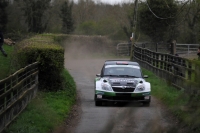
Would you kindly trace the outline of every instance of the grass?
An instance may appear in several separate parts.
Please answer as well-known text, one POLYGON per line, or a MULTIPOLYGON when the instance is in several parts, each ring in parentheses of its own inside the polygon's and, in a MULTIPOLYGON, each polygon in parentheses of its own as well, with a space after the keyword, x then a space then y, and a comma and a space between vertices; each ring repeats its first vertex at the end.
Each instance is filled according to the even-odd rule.
POLYGON ((1 61, 0 66, 0 70, 1 68, 0 73, 0 80, 4 78, 10 74, 11 61, 12 57, 12 53, 14 49, 14 46, 9 46, 4 44, 3 47, 6 52, 8 55, 6 58, 1 52, 0 50, 0 63, 1 61))
MULTIPOLYGON (((71 109, 75 102, 76 96, 76 88, 75 83, 73 79, 67 70, 63 70, 62 75, 63 80, 62 87, 56 92, 39 91, 34 99, 32 99, 23 112, 5 129, 4 133, 45 133, 50 132, 55 129, 58 125, 61 125, 68 116, 69 113, 71 109)), ((4 57, 0 52, 0 62, 1 60, 0 69, 0 80, 3 79, 8 76, 15 70, 17 66, 12 64, 15 63, 14 56, 14 46, 3 45, 4 50, 5 50, 8 55, 8 57, 4 57)))
MULTIPOLYGON (((199 133, 200 131, 200 126, 199 128, 200 123, 200 119, 196 119, 200 117, 200 105, 199 100, 200 102, 199 94, 193 94, 195 95, 188 94, 184 92, 181 90, 179 90, 172 86, 168 84, 163 80, 161 79, 151 72, 145 69, 143 69, 143 72, 144 74, 150 76, 146 80, 151 83, 151 87, 152 95, 159 99, 167 106, 169 110, 173 115, 179 119, 180 123, 179 127, 185 128, 185 132, 189 133, 190 132, 195 133, 199 133)), ((177 127, 174 127, 174 129, 177 129, 177 127)))
POLYGON ((182 96, 183 95, 183 91, 179 90, 172 86, 168 84, 162 79, 158 78, 156 75, 149 71, 145 69, 143 69, 143 73, 144 73, 150 77, 146 79, 146 80, 151 83, 152 92, 152 96, 153 95, 162 100, 166 105, 170 106, 174 107, 173 106, 177 105, 178 102, 183 103, 187 102, 187 99, 179 99, 181 95, 182 96))
POLYGON ((76 95, 76 88, 75 83, 70 75, 67 70, 64 70, 63 73, 64 80, 64 84, 65 88, 57 92, 38 92, 36 97, 29 103, 27 107, 19 116, 5 131, 5 133, 45 133, 50 132, 53 130, 64 121, 67 117, 75 101, 76 95), (68 78, 68 80, 65 79, 68 78))
MULTIPOLYGON (((64 88, 57 92, 45 92, 39 91, 34 99, 30 103, 24 111, 19 116, 5 131, 5 133, 45 133, 50 132, 59 125, 66 119, 71 108, 75 101, 76 93, 76 87, 73 79, 68 72, 69 71, 63 70, 63 84, 64 88)), ((196 110, 188 111, 184 111, 182 107, 187 106, 191 99, 190 100, 189 96, 184 94, 184 92, 180 91, 166 83, 165 81, 161 79, 156 76, 151 72, 144 69, 142 72, 150 77, 145 80, 150 81, 152 90, 152 94, 159 99, 166 105, 167 105, 172 113, 176 116, 187 126, 191 129, 193 133, 200 131, 199 128, 200 120, 195 119, 200 116, 200 110, 198 107, 194 108, 196 110)), ((10 74, 10 69, 13 69, 11 63, 14 47, 12 46, 3 45, 4 49, 8 53, 8 57, 4 57, 0 52, 0 62, 1 60, 0 69, 0 79, 4 78, 10 74)), ((198 99, 194 101, 198 103, 198 99)), ((114 55, 109 55, 110 58, 114 55)), ((121 58, 126 58, 122 56, 121 58)), ((98 56, 98 54, 94 56, 98 56)))

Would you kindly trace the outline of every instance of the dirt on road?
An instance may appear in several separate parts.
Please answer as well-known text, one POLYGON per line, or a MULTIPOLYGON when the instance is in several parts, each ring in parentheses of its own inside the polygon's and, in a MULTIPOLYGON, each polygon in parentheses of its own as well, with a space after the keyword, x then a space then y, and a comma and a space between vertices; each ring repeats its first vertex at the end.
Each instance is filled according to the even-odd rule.
MULTIPOLYGON (((74 79, 76 83, 78 95, 77 103, 74 108, 69 118, 66 122, 66 124, 58 128, 55 132, 58 133, 163 133, 172 132, 172 129, 176 126, 177 122, 168 111, 161 103, 161 102, 154 97, 152 97, 151 105, 148 108, 139 103, 121 104, 108 104, 98 107, 95 106, 94 99, 94 81, 95 75, 99 73, 105 60, 112 59, 118 59, 118 57, 113 58, 97 57, 93 57, 93 54, 90 54, 90 51, 81 49, 80 47, 80 43, 74 42, 70 42, 73 44, 67 44, 65 51, 65 67, 70 73, 74 79)), ((129 57, 123 59, 129 59, 129 57)))

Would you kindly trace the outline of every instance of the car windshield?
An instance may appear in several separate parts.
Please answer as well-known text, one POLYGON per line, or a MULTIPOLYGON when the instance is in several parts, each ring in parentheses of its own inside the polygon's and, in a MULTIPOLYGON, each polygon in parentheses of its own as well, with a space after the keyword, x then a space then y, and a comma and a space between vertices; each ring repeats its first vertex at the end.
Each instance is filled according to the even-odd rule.
POLYGON ((106 66, 105 67, 104 72, 104 76, 113 76, 128 77, 142 77, 140 69, 141 68, 137 66, 127 65, 108 65, 106 66))

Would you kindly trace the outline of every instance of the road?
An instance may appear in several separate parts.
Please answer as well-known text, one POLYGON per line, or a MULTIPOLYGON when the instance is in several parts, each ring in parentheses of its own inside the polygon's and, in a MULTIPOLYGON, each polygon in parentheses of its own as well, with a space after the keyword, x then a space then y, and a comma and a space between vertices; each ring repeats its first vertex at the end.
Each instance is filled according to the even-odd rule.
POLYGON ((110 59, 118 59, 116 58, 95 58, 88 54, 88 51, 84 53, 84 52, 77 49, 71 49, 67 48, 65 55, 65 67, 70 73, 74 79, 77 87, 77 91, 79 95, 80 101, 77 108, 79 113, 71 119, 67 126, 66 126, 59 131, 61 133, 165 133, 169 131, 176 123, 166 109, 161 103, 160 101, 153 97, 152 96, 152 101, 150 107, 146 107, 139 103, 121 104, 113 104, 115 105, 110 104, 98 107, 95 106, 94 99, 94 79, 96 74, 99 73, 105 60, 110 59))

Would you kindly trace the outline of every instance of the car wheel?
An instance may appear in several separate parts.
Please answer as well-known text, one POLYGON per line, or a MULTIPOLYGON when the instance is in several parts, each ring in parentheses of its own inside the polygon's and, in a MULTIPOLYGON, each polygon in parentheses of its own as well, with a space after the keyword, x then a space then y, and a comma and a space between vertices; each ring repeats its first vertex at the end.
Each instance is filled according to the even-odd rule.
POLYGON ((95 106, 101 106, 102 104, 102 102, 100 101, 95 101, 95 106))

